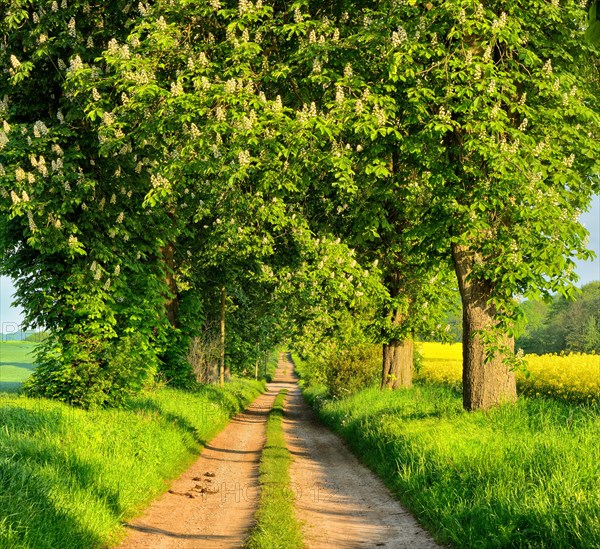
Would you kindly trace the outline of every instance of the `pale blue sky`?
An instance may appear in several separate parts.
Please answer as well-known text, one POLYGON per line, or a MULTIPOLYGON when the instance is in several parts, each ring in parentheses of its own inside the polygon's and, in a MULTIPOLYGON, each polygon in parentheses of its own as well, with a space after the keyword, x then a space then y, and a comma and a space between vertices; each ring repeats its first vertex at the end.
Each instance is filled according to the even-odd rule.
MULTIPOLYGON (((585 213, 581 216, 581 220, 590 233, 590 237, 589 248, 594 251, 597 257, 593 262, 578 262, 577 271, 580 277, 580 285, 593 281, 600 280, 600 196, 596 196, 592 204, 590 211, 585 213)), ((21 310, 11 307, 12 295, 14 290, 11 280, 5 277, 0 277, 0 331, 6 333, 15 331, 21 321, 21 310)))

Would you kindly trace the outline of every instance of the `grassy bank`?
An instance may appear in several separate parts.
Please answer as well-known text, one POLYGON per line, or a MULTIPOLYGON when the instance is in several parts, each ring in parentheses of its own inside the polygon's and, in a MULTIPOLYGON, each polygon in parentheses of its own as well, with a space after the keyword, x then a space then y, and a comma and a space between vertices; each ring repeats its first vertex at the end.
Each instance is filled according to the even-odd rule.
POLYGON ((33 370, 33 354, 37 346, 37 343, 14 341, 0 342, 0 392, 14 392, 20 387, 21 383, 27 379, 33 370))
POLYGON ((262 453, 259 472, 260 476, 259 480, 261 492, 258 511, 255 516, 256 523, 246 544, 246 549, 262 549, 266 548, 277 549, 292 549, 304 547, 300 526, 295 516, 294 495, 292 490, 289 469, 292 459, 291 455, 287 448, 282 424, 284 409, 284 401, 288 390, 282 390, 276 398, 267 422, 266 433, 266 442, 262 453))
POLYGON ((165 480, 174 478, 192 462, 204 443, 215 435, 228 421, 229 417, 255 398, 264 387, 263 383, 235 381, 223 388, 205 387, 194 393, 163 389, 132 399, 127 410, 103 410, 90 412, 74 409, 56 402, 0 394, 0 548, 63 549, 95 548, 114 545, 122 533, 121 523, 143 509, 148 502, 167 488, 165 480))
POLYGON ((305 388, 305 395, 313 404, 317 402, 321 419, 341 435, 361 459, 384 480, 393 491, 441 541, 462 548, 526 547, 545 548, 577 548, 600 547, 600 407, 571 405, 558 401, 523 397, 516 406, 499 408, 486 413, 467 413, 462 410, 460 394, 450 388, 429 384, 402 391, 382 392, 377 389, 368 389, 340 401, 323 401, 323 386, 305 388))
POLYGON ((270 352, 266 361, 265 372, 266 380, 270 382, 274 379, 275 373, 278 363, 279 355, 282 351, 281 347, 277 347, 270 352))

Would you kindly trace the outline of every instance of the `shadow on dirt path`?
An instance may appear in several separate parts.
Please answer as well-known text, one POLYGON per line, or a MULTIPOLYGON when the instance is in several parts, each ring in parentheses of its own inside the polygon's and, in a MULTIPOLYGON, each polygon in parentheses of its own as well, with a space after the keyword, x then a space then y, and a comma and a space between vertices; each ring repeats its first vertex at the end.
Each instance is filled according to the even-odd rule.
POLYGON ((296 499, 297 516, 303 523, 304 540, 310 549, 341 548, 347 549, 383 547, 398 549, 431 549, 439 547, 431 537, 401 505, 391 495, 381 480, 362 464, 357 459, 337 436, 321 424, 302 397, 297 385, 290 356, 286 354, 280 367, 288 372, 282 381, 290 386, 285 408, 284 427, 288 448, 294 457, 290 472, 296 499))
POLYGON ((126 549, 157 549, 184 548, 188 549, 241 548, 251 527, 258 500, 258 465, 265 440, 266 419, 279 389, 277 378, 267 386, 267 392, 256 399, 245 412, 239 414, 213 439, 206 445, 196 462, 180 477, 173 482, 170 490, 151 504, 143 515, 127 525, 128 536, 119 547, 126 549))

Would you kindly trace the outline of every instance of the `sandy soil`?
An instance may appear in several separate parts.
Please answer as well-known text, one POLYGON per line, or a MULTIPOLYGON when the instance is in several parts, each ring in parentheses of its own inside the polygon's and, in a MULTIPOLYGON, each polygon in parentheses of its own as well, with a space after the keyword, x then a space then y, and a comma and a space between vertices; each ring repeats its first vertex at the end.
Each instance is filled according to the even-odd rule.
POLYGON ((279 389, 275 384, 271 384, 266 393, 257 398, 245 412, 236 416, 227 427, 207 445, 198 459, 183 475, 173 482, 170 491, 154 501, 142 516, 127 525, 128 536, 120 547, 124 549, 215 548, 241 548, 253 523, 253 516, 257 505, 258 487, 258 464, 265 439, 266 418, 279 389))
POLYGON ((290 471, 296 499, 297 516, 303 523, 304 540, 309 548, 369 548, 378 547, 424 549, 439 547, 431 537, 401 505, 392 497, 382 481, 363 465, 357 459, 336 435, 322 426, 303 399, 295 382, 291 365, 285 380, 292 383, 286 406, 286 417, 284 424, 288 448, 295 458, 290 471))
POLYGON ((389 493, 381 481, 356 459, 337 436, 318 423, 313 413, 301 397, 289 356, 284 354, 280 358, 275 381, 268 385, 268 392, 256 399, 246 412, 236 416, 228 426, 207 445, 198 460, 181 477, 174 481, 169 491, 153 502, 144 515, 127 525, 128 535, 120 547, 124 549, 215 548, 241 548, 251 528, 258 499, 258 464, 265 439, 266 419, 279 389, 288 388, 284 426, 288 447, 294 457, 291 472, 298 517, 302 523, 307 548, 370 548, 377 547, 426 549, 438 547, 429 536, 389 493))

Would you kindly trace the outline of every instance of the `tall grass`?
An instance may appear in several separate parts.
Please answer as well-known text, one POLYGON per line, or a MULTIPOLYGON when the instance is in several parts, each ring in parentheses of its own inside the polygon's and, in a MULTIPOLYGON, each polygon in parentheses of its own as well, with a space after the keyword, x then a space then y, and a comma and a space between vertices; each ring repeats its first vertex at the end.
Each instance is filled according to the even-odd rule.
POLYGON ((338 432, 361 457, 436 536, 439 541, 463 548, 529 547, 534 548, 600 548, 600 407, 571 405, 557 401, 522 397, 516 406, 501 407, 487 412, 466 412, 462 410, 460 394, 450 388, 431 384, 391 393, 370 388, 340 401, 323 401, 323 387, 306 388, 305 395, 314 403, 320 403, 319 413, 324 422, 338 432))
POLYGON ((129 401, 128 409, 88 411, 78 410, 56 402, 0 394, 0 548, 63 549, 97 548, 115 545, 123 531, 121 524, 145 507, 155 497, 168 488, 166 481, 175 477, 191 463, 205 442, 214 436, 227 422, 230 417, 258 395, 264 387, 263 383, 234 381, 223 388, 205 387, 193 393, 164 388, 129 401))

